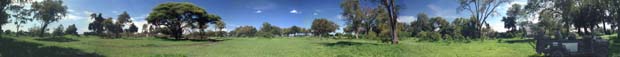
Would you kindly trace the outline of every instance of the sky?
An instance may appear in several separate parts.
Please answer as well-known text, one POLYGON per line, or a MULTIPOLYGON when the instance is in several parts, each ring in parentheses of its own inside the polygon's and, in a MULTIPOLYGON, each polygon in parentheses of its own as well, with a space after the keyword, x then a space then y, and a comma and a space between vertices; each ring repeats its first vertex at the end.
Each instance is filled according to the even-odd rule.
MULTIPOLYGON (((67 6, 69 12, 66 17, 59 21, 50 24, 49 29, 53 29, 61 25, 67 26, 74 24, 78 27, 78 33, 89 32, 87 25, 93 21, 88 15, 92 13, 102 13, 105 18, 110 17, 114 19, 123 12, 127 12, 131 16, 131 20, 142 30, 142 24, 148 23, 144 20, 155 6, 159 4, 170 2, 187 2, 192 3, 206 10, 210 14, 214 14, 219 15, 226 24, 225 31, 230 31, 239 26, 253 26, 258 28, 262 27, 262 23, 267 22, 278 27, 287 28, 293 26, 298 26, 306 28, 310 28, 312 20, 319 18, 325 18, 338 24, 341 28, 345 26, 345 21, 341 15, 342 11, 340 7, 341 0, 64 0, 65 5, 67 6)), ((450 21, 451 21, 459 17, 469 17, 470 13, 459 13, 456 8, 459 7, 458 0, 400 0, 396 2, 404 6, 404 8, 400 13, 398 19, 399 22, 409 23, 416 20, 417 13, 425 13, 431 17, 436 17, 440 16, 450 21)), ((487 21, 495 31, 502 32, 506 31, 502 22, 500 21, 511 4, 518 4, 525 5, 527 1, 525 0, 515 0, 497 8, 497 13, 487 21)), ((24 25, 20 30, 27 30, 27 28, 37 26, 42 26, 36 21, 24 25)), ((10 23, 3 26, 3 30, 11 30, 16 31, 15 24, 10 23)), ((343 32, 340 28, 337 32, 343 32)), ((208 28, 213 30, 213 27, 208 28)))

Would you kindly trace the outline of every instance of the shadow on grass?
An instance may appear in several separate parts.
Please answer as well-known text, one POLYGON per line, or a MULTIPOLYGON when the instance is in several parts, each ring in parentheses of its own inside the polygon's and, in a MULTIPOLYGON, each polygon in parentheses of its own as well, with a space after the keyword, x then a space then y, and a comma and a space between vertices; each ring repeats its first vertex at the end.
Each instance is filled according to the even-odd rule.
POLYGON ((620 57, 620 38, 614 37, 610 39, 611 43, 609 48, 610 48, 609 54, 610 52, 611 57, 620 57))
POLYGON ((64 37, 50 37, 48 38, 42 38, 36 39, 34 40, 43 41, 57 42, 68 42, 79 41, 77 40, 64 37))
POLYGON ((103 57, 105 56, 94 53, 87 53, 77 49, 69 48, 57 47, 53 46, 39 47, 43 45, 41 44, 34 43, 19 41, 17 41, 13 39, 7 38, 1 38, 0 36, 0 57, 103 57))
POLYGON ((499 42, 510 43, 526 43, 536 41, 533 39, 522 39, 518 40, 505 40, 499 42))
POLYGON ((228 40, 230 39, 178 39, 163 37, 156 37, 156 38, 166 41, 187 41, 202 42, 218 42, 228 40))
POLYGON ((358 42, 344 41, 339 41, 335 43, 321 43, 322 45, 329 46, 351 46, 366 45, 378 45, 380 44, 370 43, 364 43, 358 42))
POLYGON ((534 54, 532 55, 527 56, 529 57, 546 57, 546 56, 538 54, 534 54))

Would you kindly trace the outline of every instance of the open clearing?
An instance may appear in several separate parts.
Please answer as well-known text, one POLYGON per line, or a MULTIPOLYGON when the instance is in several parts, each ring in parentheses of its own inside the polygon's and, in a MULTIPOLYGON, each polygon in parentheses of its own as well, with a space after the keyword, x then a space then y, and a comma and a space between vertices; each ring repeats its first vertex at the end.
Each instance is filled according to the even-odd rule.
MULTIPOLYGON (((269 38, 227 38, 228 40, 219 42, 199 41, 176 41, 153 38, 132 38, 110 39, 103 39, 93 36, 83 36, 79 37, 73 36, 63 36, 66 38, 54 38, 51 40, 40 40, 43 38, 23 37, 2 37, 6 40, 11 38, 13 42, 23 42, 39 44, 37 47, 55 47, 77 49, 82 52, 78 54, 92 54, 113 57, 518 57, 537 56, 532 48, 527 42, 505 43, 500 40, 491 40, 464 42, 421 42, 414 40, 402 40, 401 44, 393 45, 371 40, 348 40, 326 39, 318 39, 314 37, 291 37, 269 38)), ((11 49, 0 49, 1 50, 13 50, 11 49)))

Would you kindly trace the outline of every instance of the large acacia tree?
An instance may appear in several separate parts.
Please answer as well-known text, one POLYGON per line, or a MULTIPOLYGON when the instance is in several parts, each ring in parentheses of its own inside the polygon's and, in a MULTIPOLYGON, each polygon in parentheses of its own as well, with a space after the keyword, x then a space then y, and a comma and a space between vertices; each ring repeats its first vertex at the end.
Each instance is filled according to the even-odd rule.
POLYGON ((181 2, 171 2, 167 3, 161 4, 154 8, 147 18, 147 22, 161 29, 162 29, 163 33, 171 36, 175 38, 176 39, 182 39, 182 33, 184 32, 183 27, 188 27, 186 26, 190 25, 197 20, 202 20, 207 19, 207 24, 208 22, 212 22, 214 21, 209 21, 208 15, 205 9, 199 7, 191 3, 181 2))
MULTIPOLYGON (((41 22, 42 26, 40 29, 41 30, 45 30, 49 24, 60 20, 61 19, 62 19, 65 15, 66 17, 67 9, 66 5, 63 5, 63 1, 61 0, 44 0, 46 1, 38 2, 34 2, 31 7, 34 11, 34 16, 35 20, 37 20, 41 22)), ((43 33, 46 31, 40 31, 40 36, 43 36, 43 33)))

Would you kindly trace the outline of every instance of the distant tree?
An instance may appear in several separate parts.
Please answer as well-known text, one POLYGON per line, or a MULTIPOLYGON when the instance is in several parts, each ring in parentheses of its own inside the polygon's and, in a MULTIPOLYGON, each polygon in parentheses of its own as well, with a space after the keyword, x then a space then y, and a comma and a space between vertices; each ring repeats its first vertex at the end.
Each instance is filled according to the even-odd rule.
MULTIPOLYGON (((219 16, 214 14, 208 14, 205 16, 203 16, 203 18, 194 19, 193 21, 194 21, 197 23, 190 26, 190 27, 194 28, 198 28, 200 33, 198 34, 203 34, 199 37, 201 38, 205 38, 203 37, 205 33, 204 31, 206 31, 203 29, 207 29, 209 27, 208 24, 215 24, 217 28, 217 25, 226 25, 223 23, 224 22, 220 20, 223 19, 219 16), (223 22, 219 24, 218 24, 219 22, 223 22)), ((219 27, 218 28, 219 30, 219 27)))
MULTIPOLYGON (((66 16, 67 10, 67 9, 66 5, 63 5, 63 1, 61 0, 45 0, 41 2, 34 2, 31 7, 34 11, 35 14, 34 15, 35 20, 36 20, 40 21, 42 25, 41 30, 45 30, 49 24, 57 21, 61 19, 65 16, 66 16)), ((43 36, 44 31, 40 31, 41 35, 39 36, 43 36)))
POLYGON ((517 4, 513 4, 512 7, 510 7, 506 14, 508 16, 502 18, 504 19, 500 20, 503 21, 505 25, 504 28, 506 28, 510 30, 511 31, 517 30, 516 29, 517 26, 516 25, 517 22, 516 21, 519 15, 522 15, 522 11, 523 12, 521 8, 521 5, 517 4))
POLYGON ((53 34, 55 35, 53 36, 61 36, 65 34, 63 33, 64 31, 63 32, 64 28, 63 25, 61 25, 56 28, 55 29, 52 33, 53 34))
MULTIPOLYGON (((12 15, 9 17, 13 18, 13 22, 16 26, 16 30, 17 32, 21 32, 20 27, 22 27, 22 24, 24 24, 33 20, 31 16, 33 15, 31 14, 33 11, 29 9, 26 9, 25 6, 25 2, 23 3, 14 3, 19 5, 12 5, 8 6, 8 9, 11 10, 9 11, 14 13, 9 15, 12 15)), ((15 35, 20 35, 19 33, 15 35)), ((1 13, 0 13, 1 16, 3 14, 1 13)), ((1 20, 0 22, 1 24, 1 20)))
POLYGON ((263 25, 258 33, 260 36, 267 37, 272 37, 276 35, 280 35, 281 29, 279 27, 275 26, 272 25, 267 22, 264 22, 263 25))
MULTIPOLYGON (((486 20, 491 16, 497 16, 493 14, 497 14, 497 8, 501 5, 505 4, 511 1, 512 0, 458 0, 460 5, 457 9, 457 11, 465 11, 469 13, 474 17, 476 18, 473 18, 482 22, 474 23, 477 27, 478 25, 478 31, 482 31, 484 27, 482 26, 485 24, 487 24, 486 20)), ((476 34, 474 35, 481 35, 484 33, 480 32, 476 34)))
POLYGON ((226 23, 225 23, 222 21, 217 21, 215 22, 216 24, 216 29, 217 27, 218 31, 222 31, 225 27, 226 29, 226 23))
MULTIPOLYGON (((38 36, 41 34, 38 34, 42 31, 47 31, 50 29, 40 30, 40 26, 35 26, 30 28, 29 27, 28 32, 30 35, 27 36, 38 36)), ((43 34, 48 34, 46 33, 45 33, 43 34)))
POLYGON ((431 19, 432 23, 430 24, 433 28, 433 30, 441 30, 443 28, 447 28, 449 24, 450 23, 443 18, 441 17, 436 17, 431 19))
POLYGON ((148 24, 143 24, 142 27, 142 33, 148 33, 149 32, 148 28, 148 24))
MULTIPOLYGON (((133 22, 130 20, 132 18, 130 16, 125 10, 122 14, 118 15, 116 23, 117 24, 121 27, 124 27, 125 25, 125 24, 133 22)), ((121 32, 123 32, 122 30, 121 32)))
POLYGON ((287 35, 294 34, 292 35, 299 33, 301 33, 303 30, 303 28, 297 26, 293 26, 289 28, 288 28, 286 32, 284 33, 287 35))
POLYGON ((184 31, 182 27, 188 26, 183 24, 190 24, 197 20, 204 20, 208 16, 206 11, 202 8, 191 3, 190 3, 168 2, 170 3, 164 3, 157 6, 152 11, 147 18, 147 22, 151 24, 155 27, 160 27, 162 26, 166 28, 161 31, 165 32, 162 34, 165 34, 170 35, 176 39, 183 39, 182 34, 184 31))
POLYGON ((120 37, 119 34, 120 33, 122 32, 122 27, 120 27, 120 24, 116 24, 114 23, 112 18, 110 17, 108 18, 105 20, 104 20, 102 24, 104 25, 104 29, 107 33, 108 35, 112 35, 112 37, 116 38, 120 37))
POLYGON ((91 19, 95 19, 94 20, 91 24, 90 22, 89 25, 88 29, 92 31, 97 34, 101 34, 105 31, 104 28, 103 21, 105 21, 105 19, 103 18, 101 13, 97 14, 98 13, 93 13, 90 15, 91 19))
POLYGON ((256 34, 257 30, 255 27, 251 26, 240 26, 242 27, 238 27, 231 33, 234 33, 235 36, 243 37, 254 36, 256 34))
POLYGON ((138 29, 136 25, 135 24, 131 24, 129 28, 128 30, 127 28, 127 32, 131 33, 135 33, 138 32, 138 29))
POLYGON ((65 31, 64 33, 67 34, 74 35, 78 35, 76 26, 75 25, 75 24, 68 26, 65 31))
POLYGON ((225 31, 222 30, 226 28, 226 24, 222 21, 216 21, 216 23, 215 21, 216 25, 215 23, 217 30, 218 28, 217 35, 222 37, 223 36, 225 35, 225 31))
POLYGON ((448 31, 451 29, 450 24, 450 23, 443 18, 441 17, 436 17, 431 19, 432 21, 432 26, 435 32, 439 32, 441 35, 442 36, 448 36, 448 34, 452 32, 448 31))
POLYGON ((431 21, 428 19, 430 19, 427 14, 423 13, 419 13, 417 16, 417 20, 409 24, 411 24, 411 27, 414 27, 412 31, 412 35, 417 35, 417 33, 424 31, 431 31, 433 28, 431 24, 431 21))
POLYGON ((311 28, 314 35, 322 36, 324 35, 328 35, 328 33, 333 32, 338 29, 338 25, 333 22, 328 20, 324 18, 317 18, 319 19, 315 19, 312 24, 311 28))

